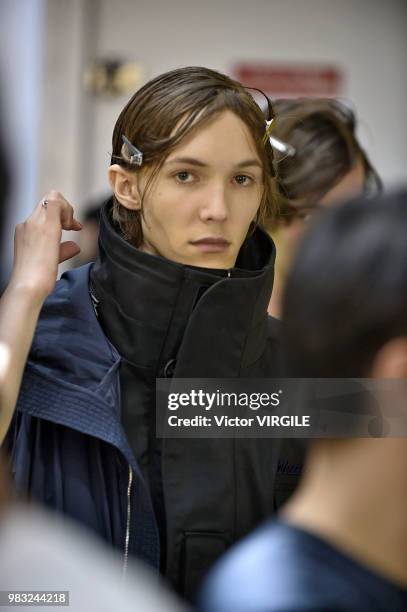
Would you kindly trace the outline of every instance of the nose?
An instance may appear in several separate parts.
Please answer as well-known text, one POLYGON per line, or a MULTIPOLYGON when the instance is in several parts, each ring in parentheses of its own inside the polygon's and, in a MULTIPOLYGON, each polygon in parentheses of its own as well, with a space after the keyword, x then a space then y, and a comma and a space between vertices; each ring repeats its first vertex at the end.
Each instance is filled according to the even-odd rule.
POLYGON ((200 218, 204 221, 213 221, 222 222, 226 220, 228 216, 228 209, 226 193, 224 187, 216 187, 206 193, 204 197, 205 198, 200 210, 200 218))

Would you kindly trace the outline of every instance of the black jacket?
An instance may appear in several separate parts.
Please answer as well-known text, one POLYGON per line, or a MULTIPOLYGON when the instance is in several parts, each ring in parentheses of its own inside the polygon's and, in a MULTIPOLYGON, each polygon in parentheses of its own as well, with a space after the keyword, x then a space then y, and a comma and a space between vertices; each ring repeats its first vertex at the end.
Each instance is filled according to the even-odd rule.
POLYGON ((32 350, 15 421, 9 436, 17 482, 39 498, 86 523, 117 547, 124 547, 127 510, 125 486, 112 486, 114 453, 116 467, 123 482, 129 465, 133 474, 133 512, 128 550, 155 565, 160 542, 156 521, 164 522, 165 556, 161 561, 163 572, 176 589, 190 599, 207 571, 223 551, 269 516, 275 508, 275 485, 279 448, 277 439, 164 439, 159 446, 149 444, 154 437, 155 377, 164 376, 199 378, 282 377, 277 321, 266 315, 272 286, 275 249, 271 239, 259 228, 246 242, 232 271, 207 270, 186 266, 141 252, 123 240, 111 222, 106 208, 101 219, 100 258, 91 271, 92 291, 99 321, 91 311, 91 303, 83 288, 72 293, 66 285, 86 276, 80 270, 69 273, 46 303, 32 350), (96 503, 84 511, 71 479, 73 454, 82 492, 91 487, 96 493, 96 503), (93 409, 90 394, 101 389, 98 405, 111 402, 109 420, 105 422, 107 408, 82 417, 82 413, 93 409), (38 436, 45 419, 56 441, 51 452, 43 436, 38 436), (145 431, 148 446, 139 446, 138 426, 145 431), (65 403, 66 380, 74 385, 73 393, 65 403), (52 488, 63 488, 67 478, 71 485, 58 497, 52 488), (40 474, 30 484, 27 472, 40 474), (54 482, 56 460, 60 482, 54 482), (101 330, 108 336, 102 349, 101 330), (103 451, 95 443, 95 438, 104 442, 103 451), (163 498, 151 501, 150 492, 163 498), (49 338, 60 347, 54 352, 49 338), (164 508, 164 516, 156 515, 159 508, 164 508), (96 380, 90 389, 88 377, 96 380))

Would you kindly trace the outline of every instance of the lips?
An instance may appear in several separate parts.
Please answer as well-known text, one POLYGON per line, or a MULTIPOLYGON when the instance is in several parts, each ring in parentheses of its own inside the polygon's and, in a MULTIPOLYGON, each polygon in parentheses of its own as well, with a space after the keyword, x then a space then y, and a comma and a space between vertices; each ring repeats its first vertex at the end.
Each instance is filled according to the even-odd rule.
POLYGON ((225 250, 229 247, 230 243, 226 240, 222 238, 210 237, 205 237, 199 240, 191 242, 191 243, 200 250, 206 252, 220 252, 225 250))

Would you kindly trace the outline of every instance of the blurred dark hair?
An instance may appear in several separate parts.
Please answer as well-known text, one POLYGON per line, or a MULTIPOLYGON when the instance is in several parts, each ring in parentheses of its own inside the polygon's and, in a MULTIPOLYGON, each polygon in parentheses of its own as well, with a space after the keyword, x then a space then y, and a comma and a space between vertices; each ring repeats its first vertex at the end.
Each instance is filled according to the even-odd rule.
POLYGON ((358 198, 344 206, 334 206, 324 211, 306 235, 299 249, 288 278, 283 303, 283 325, 289 375, 296 377, 368 377, 376 353, 390 339, 400 336, 407 336, 407 190, 369 200, 358 198))
MULTIPOLYGON (((268 140, 264 140, 266 118, 252 96, 240 83, 217 71, 202 67, 184 67, 163 74, 151 80, 135 93, 120 114, 114 129, 112 144, 112 163, 118 163, 129 170, 137 171, 126 156, 121 136, 126 135, 130 142, 143 152, 143 167, 150 165, 154 170, 147 188, 159 171, 166 158, 185 136, 204 125, 222 111, 227 109, 235 113, 248 127, 263 165, 264 191, 256 221, 262 222, 267 218, 274 216, 276 208, 276 188, 273 160, 273 151, 268 140)), ((114 219, 118 222, 125 238, 136 246, 140 245, 142 238, 140 216, 140 212, 128 210, 113 197, 114 206, 113 211, 114 219)), ((273 118, 273 109, 268 99, 268 119, 273 118)))
POLYGON ((361 160, 365 170, 365 195, 373 195, 382 191, 382 185, 380 179, 372 166, 366 153, 358 141, 355 133, 356 119, 352 110, 337 100, 318 98, 300 98, 289 100, 282 99, 273 101, 276 114, 276 118, 271 135, 294 147, 296 153, 291 156, 281 154, 277 159, 280 197, 279 201, 280 217, 289 220, 299 214, 301 210, 311 208, 347 174, 351 171, 357 161, 361 160))

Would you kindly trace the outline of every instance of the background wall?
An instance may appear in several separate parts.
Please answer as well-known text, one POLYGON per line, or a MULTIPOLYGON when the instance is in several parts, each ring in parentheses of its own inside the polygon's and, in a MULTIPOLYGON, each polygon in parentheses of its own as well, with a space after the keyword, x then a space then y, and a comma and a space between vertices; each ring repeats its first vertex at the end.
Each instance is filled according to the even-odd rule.
POLYGON ((1 0, 0 6, 0 123, 12 179, 12 189, 10 197, 10 206, 4 215, 5 227, 0 227, 0 290, 12 260, 12 243, 15 224, 24 217, 25 210, 32 207, 39 193, 39 164, 42 97, 41 84, 43 79, 45 22, 46 14, 45 0, 1 0))
MULTIPOLYGON (((243 60, 263 60, 330 63, 338 65, 345 74, 345 94, 355 105, 361 120, 360 135, 386 183, 393 184, 407 178, 407 126, 406 117, 407 97, 407 4, 402 0, 319 0, 225 0, 210 2, 195 2, 188 0, 158 0, 148 3, 148 8, 132 0, 100 0, 96 54, 105 55, 114 52, 139 60, 146 66, 147 78, 177 66, 198 64, 216 68, 229 73, 236 62, 243 60)), ((93 116, 93 135, 95 162, 83 188, 94 194, 103 187, 106 164, 106 154, 110 149, 111 131, 124 100, 112 102, 96 101, 93 116)))
MULTIPOLYGON (((403 0, 299 0, 219 0, 201 2, 190 0, 152 0, 148 2, 124 0, 5 0, 2 4, 2 27, 10 33, 0 43, 1 54, 8 64, 3 76, 3 90, 8 112, 8 125, 17 133, 25 122, 40 139, 29 141, 23 152, 33 160, 28 174, 31 187, 14 198, 12 216, 17 220, 25 217, 43 192, 51 187, 59 189, 80 210, 84 203, 108 189, 106 177, 113 125, 128 96, 110 99, 94 97, 83 89, 83 71, 94 58, 118 56, 141 63, 147 79, 173 67, 195 64, 205 65, 230 73, 237 62, 250 60, 301 63, 333 64, 344 72, 344 93, 356 106, 360 120, 360 136, 387 187, 407 180, 407 71, 405 65, 407 54, 407 3, 403 0), (21 101, 15 97, 16 82, 34 104, 21 115, 21 101), (25 16, 16 21, 17 6, 26 8, 25 16), (31 38, 24 34, 23 27, 29 28, 31 38), (14 52, 17 47, 25 50, 23 54, 14 52)), ((23 181, 27 176, 25 169, 18 167, 23 181)), ((16 138, 10 147, 17 147, 16 138)))

